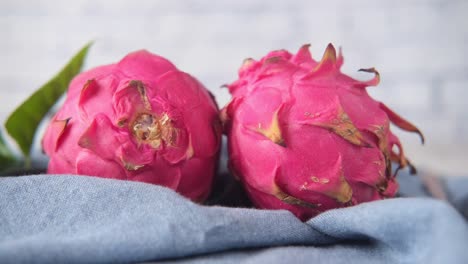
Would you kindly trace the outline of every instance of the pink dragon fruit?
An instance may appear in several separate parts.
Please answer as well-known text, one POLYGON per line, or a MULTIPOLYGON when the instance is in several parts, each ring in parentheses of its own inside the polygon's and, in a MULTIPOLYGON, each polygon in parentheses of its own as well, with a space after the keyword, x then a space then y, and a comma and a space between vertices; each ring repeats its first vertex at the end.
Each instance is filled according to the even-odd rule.
POLYGON ((43 149, 50 158, 48 173, 55 174, 77 174, 145 182, 169 187, 195 201, 202 201, 209 195, 218 158, 221 133, 217 107, 213 98, 204 86, 188 74, 178 70, 172 63, 161 57, 143 50, 131 53, 115 64, 95 68, 77 76, 70 85, 66 100, 49 125, 43 139, 43 149))
POLYGON ((254 205, 260 208, 289 210, 302 220, 306 220, 326 210, 394 196, 399 186, 395 180, 396 172, 407 165, 415 172, 405 155, 398 139, 390 130, 390 122, 405 130, 419 133, 423 142, 423 136, 417 128, 399 116, 382 103, 373 100, 366 91, 366 86, 376 86, 379 82, 379 73, 373 68, 360 70, 376 74, 371 81, 358 81, 340 72, 343 59, 341 52, 337 55, 334 47, 329 44, 320 62, 313 61, 307 45, 303 45, 295 56, 284 50, 271 52, 259 61, 246 59, 239 71, 239 79, 227 87, 234 98, 220 113, 228 137, 230 158, 229 165, 235 177, 241 180, 254 205), (398 163, 398 168, 392 171, 392 161, 398 163))

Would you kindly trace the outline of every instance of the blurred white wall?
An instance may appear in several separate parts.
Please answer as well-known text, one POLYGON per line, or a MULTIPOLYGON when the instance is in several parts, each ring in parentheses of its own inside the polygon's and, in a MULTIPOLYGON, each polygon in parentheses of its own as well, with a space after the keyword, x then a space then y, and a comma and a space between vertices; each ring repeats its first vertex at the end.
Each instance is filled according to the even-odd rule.
POLYGON ((343 47, 345 58, 344 72, 358 78, 370 78, 355 71, 360 68, 374 66, 381 72, 382 80, 380 87, 369 88, 372 94, 415 123, 423 130, 427 138, 427 144, 421 147, 416 136, 398 132, 406 148, 407 155, 420 167, 447 174, 468 174, 468 112, 466 100, 468 93, 468 54, 467 50, 468 30, 466 18, 468 11, 468 0, 410 0, 388 1, 360 0, 310 1, 306 0, 290 1, 219 0, 215 1, 109 1, 99 0, 49 1, 1 0, 0 8, 0 122, 4 122, 10 111, 61 68, 71 55, 90 40, 95 40, 87 61, 86 68, 117 61, 130 51, 145 48, 170 59, 181 69, 194 75, 212 90, 221 106, 229 101, 229 93, 218 87, 235 79, 238 67, 245 57, 259 58, 270 50, 284 48, 295 52, 303 43, 311 43, 313 56, 320 59, 327 42, 343 47))

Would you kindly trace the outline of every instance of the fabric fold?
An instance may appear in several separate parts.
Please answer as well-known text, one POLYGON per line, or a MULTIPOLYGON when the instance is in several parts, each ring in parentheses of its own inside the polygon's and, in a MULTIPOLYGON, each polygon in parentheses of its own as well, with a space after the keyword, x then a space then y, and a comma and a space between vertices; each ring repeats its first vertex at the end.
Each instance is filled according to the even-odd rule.
POLYGON ((347 208, 328 211, 304 223, 300 221, 289 212, 217 206, 206 206, 193 203, 168 188, 142 183, 82 176, 38 175, 34 176, 0 178, 0 263, 121 263, 166 260, 166 261, 232 263, 239 261, 250 263, 268 262, 279 263, 290 260, 298 263, 316 261, 343 263, 355 259, 361 263, 462 263, 468 261, 468 225, 465 219, 448 203, 426 198, 398 198, 367 203, 347 208))

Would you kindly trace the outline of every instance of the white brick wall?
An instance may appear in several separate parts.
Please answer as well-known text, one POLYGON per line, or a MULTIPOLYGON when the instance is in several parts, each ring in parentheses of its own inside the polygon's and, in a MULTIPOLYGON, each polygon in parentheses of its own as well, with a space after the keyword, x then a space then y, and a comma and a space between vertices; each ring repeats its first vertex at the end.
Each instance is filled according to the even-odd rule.
POLYGON ((411 0, 389 1, 360 0, 356 1, 339 0, 331 1, 252 1, 248 0, 186 1, 109 1, 99 0, 49 1, 1 0, 0 5, 0 123, 4 121, 9 112, 58 70, 77 49, 91 39, 96 40, 87 62, 87 68, 116 61, 129 51, 145 48, 171 59, 178 67, 193 74, 214 92, 221 106, 229 100, 228 92, 218 87, 235 79, 238 66, 245 57, 258 58, 273 49, 285 48, 294 51, 304 43, 311 43, 313 55, 319 59, 328 41, 343 47, 345 58, 343 71, 355 77, 366 78, 370 76, 356 73, 358 68, 376 66, 382 74, 382 85, 370 89, 373 95, 419 125, 427 136, 427 145, 421 148, 415 136, 400 133, 408 154, 419 167, 449 174, 468 174, 468 112, 466 100, 468 96, 468 54, 465 43, 468 39, 468 25, 465 17, 468 12, 468 0, 411 0))

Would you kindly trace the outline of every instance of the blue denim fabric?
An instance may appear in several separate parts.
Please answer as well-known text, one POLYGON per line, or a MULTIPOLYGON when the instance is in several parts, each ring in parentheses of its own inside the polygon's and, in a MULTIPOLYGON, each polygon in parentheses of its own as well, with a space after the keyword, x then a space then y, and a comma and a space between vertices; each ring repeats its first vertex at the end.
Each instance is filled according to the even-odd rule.
MULTIPOLYGON (((164 260, 169 262, 206 263, 468 263, 468 223, 458 211, 448 203, 428 198, 398 198, 366 203, 352 207, 328 211, 304 223, 295 218, 291 213, 281 210, 276 211, 199 205, 191 202, 169 189, 148 184, 81 176, 38 175, 34 176, 0 178, 0 263, 122 263, 164 260)), ((461 182, 467 186, 467 179, 461 182)))

